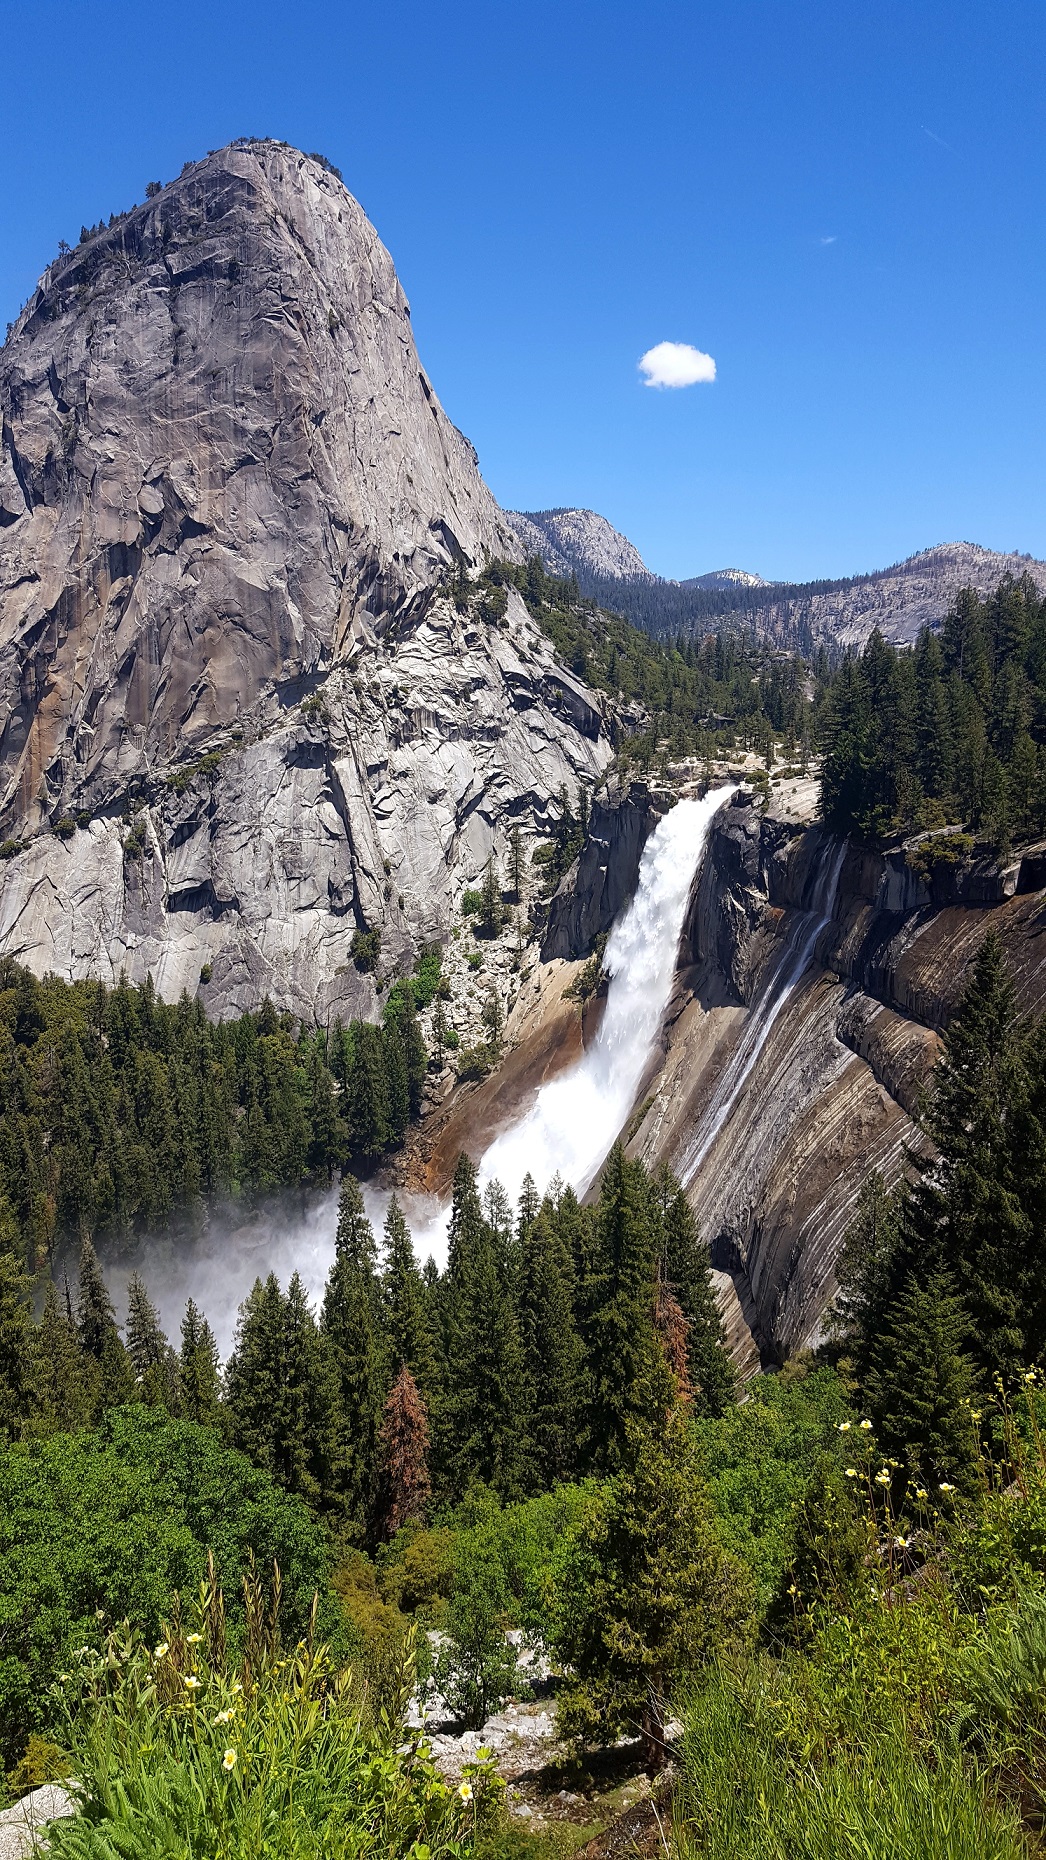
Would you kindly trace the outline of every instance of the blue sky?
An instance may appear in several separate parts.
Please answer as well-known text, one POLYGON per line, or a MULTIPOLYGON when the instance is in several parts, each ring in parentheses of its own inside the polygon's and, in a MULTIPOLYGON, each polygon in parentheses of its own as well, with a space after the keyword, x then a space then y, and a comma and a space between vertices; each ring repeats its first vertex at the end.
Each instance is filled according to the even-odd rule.
POLYGON ((475 442, 488 483, 506 506, 591 505, 626 532, 660 573, 681 576, 732 564, 784 579, 859 572, 954 537, 1046 556, 1046 248, 1046 113, 1042 110, 1046 9, 1041 1, 752 0, 750 4, 442 0, 442 4, 250 1, 0 0, 0 322, 13 317, 62 237, 143 197, 145 184, 239 134, 274 134, 330 157, 390 247, 410 299, 421 354, 448 412, 475 442), (689 342, 716 359, 716 381, 673 391, 642 386, 637 358, 660 341, 689 342))

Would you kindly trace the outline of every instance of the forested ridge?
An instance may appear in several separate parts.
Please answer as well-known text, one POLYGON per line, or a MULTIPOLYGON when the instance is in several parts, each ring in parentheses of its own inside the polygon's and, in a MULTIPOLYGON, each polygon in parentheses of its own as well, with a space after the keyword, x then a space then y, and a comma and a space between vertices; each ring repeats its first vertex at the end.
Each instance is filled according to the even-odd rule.
POLYGON ((954 825, 968 827, 995 848, 1006 853, 1014 840, 1046 832, 1046 602, 1029 578, 1006 578, 987 601, 967 589, 947 614, 938 633, 924 628, 911 652, 893 649, 875 632, 860 656, 847 656, 826 683, 821 701, 820 739, 823 745, 822 814, 828 826, 872 839, 954 825))
POLYGON ((0 1230, 32 1271, 43 1265, 56 1238, 114 1241, 162 1227, 174 1213, 191 1215, 221 1196, 257 1198, 284 1186, 331 1181, 335 1169, 354 1159, 369 1162, 400 1143, 419 1106, 427 1059, 417 1020, 417 1004, 427 1005, 438 985, 438 951, 422 958, 415 979, 400 980, 388 993, 380 1025, 335 1022, 330 1030, 303 1027, 268 1005, 227 1022, 211 1021, 198 999, 165 1004, 149 979, 141 986, 37 979, 10 959, 0 959, 0 1230))

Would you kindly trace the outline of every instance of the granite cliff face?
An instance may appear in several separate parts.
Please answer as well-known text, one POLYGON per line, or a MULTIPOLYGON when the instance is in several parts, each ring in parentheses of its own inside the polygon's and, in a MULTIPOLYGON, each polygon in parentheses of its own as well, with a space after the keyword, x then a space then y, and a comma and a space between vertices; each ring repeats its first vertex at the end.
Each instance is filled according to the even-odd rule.
POLYGON ((539 555, 550 573, 567 579, 575 573, 584 592, 588 583, 619 580, 655 584, 660 578, 648 570, 637 548, 603 517, 588 509, 561 508, 544 511, 505 513, 525 553, 539 555))
POLYGON ((810 797, 783 789, 766 816, 742 796, 719 815, 698 877, 685 932, 677 990, 665 1035, 665 1062, 631 1139, 633 1151, 650 1161, 667 1160, 684 1180, 717 1266, 729 1272, 763 1358, 781 1358, 815 1338, 834 1289, 834 1265, 863 1180, 872 1168, 896 1180, 906 1147, 919 1139, 913 1119, 945 1025, 989 924, 1000 931, 1027 1011, 1046 1008, 1044 848, 1029 849, 1002 870, 985 860, 946 873, 936 891, 916 875, 902 850, 879 853, 846 844, 799 820, 810 797))
POLYGON ((600 706, 556 661, 513 593, 505 613, 486 620, 448 600, 447 576, 519 547, 480 476, 474 450, 445 416, 421 367, 393 263, 358 205, 323 163, 269 141, 222 149, 50 267, 0 353, 0 798, 7 862, 0 867, 0 948, 43 972, 154 975, 166 995, 197 987, 202 966, 212 968, 205 999, 219 1013, 271 996, 298 1011, 365 1010, 374 993, 348 955, 354 930, 378 928, 389 957, 447 928, 456 900, 515 822, 539 832, 558 784, 592 780, 610 757, 600 706))
MULTIPOLYGON (((937 865, 927 880, 901 847, 880 852, 836 839, 815 823, 817 783, 779 781, 771 808, 764 814, 741 787, 716 817, 695 881, 679 954, 676 988, 662 1034, 662 1058, 624 1132, 631 1152, 653 1165, 666 1161, 684 1182, 717 1269, 732 1346, 748 1372, 815 1341, 834 1290, 838 1251, 869 1170, 896 1181, 918 1136, 919 1098, 939 1050, 940 1037, 989 925, 1001 935, 1025 1012, 1046 1011, 1046 969, 1040 949, 1046 926, 1046 845, 1029 846, 1002 868, 990 857, 937 865)), ((673 794, 635 782, 611 788, 593 807, 590 839, 553 900, 543 956, 577 960, 632 891, 643 844, 673 794)), ((731 778, 722 767, 711 775, 717 785, 731 778)))

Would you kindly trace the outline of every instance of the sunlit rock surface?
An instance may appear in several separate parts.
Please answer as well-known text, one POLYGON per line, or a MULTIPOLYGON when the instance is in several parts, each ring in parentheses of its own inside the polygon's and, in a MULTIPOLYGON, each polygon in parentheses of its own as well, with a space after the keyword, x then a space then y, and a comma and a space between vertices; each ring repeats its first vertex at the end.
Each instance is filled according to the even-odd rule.
POLYGON ((0 753, 3 837, 25 848, 0 867, 0 947, 42 973, 154 976, 167 996, 200 987, 214 1012, 238 1010, 263 998, 308 1013, 373 1004, 372 982, 349 959, 354 930, 379 927, 386 958, 446 929, 457 898, 518 822, 530 837, 549 825, 548 797, 598 773, 611 755, 598 703, 555 659, 514 595, 502 620, 468 624, 440 590, 453 567, 520 550, 480 475, 474 450, 446 417, 420 365, 394 265, 357 203, 325 165, 272 141, 222 149, 49 268, 0 355, 0 753))
POLYGON ((682 1174, 716 1265, 729 1271, 765 1361, 782 1357, 816 1338, 831 1295, 839 1246, 869 1169, 897 1179, 907 1146, 919 1140, 913 1118, 948 1018, 989 925, 1000 931, 1026 1011, 1046 1008, 1044 849, 1025 851, 1004 868, 972 860, 944 879, 937 898, 907 865, 904 851, 881 853, 848 847, 785 813, 784 795, 766 816, 753 805, 730 806, 717 819, 692 900, 676 994, 665 1033, 665 1061, 631 1148, 651 1162, 666 1159, 682 1174), (788 956, 819 923, 818 885, 839 859, 838 882, 809 964, 780 1004, 788 956), (752 1029, 771 1007, 776 1014, 743 1084, 752 1029), (716 1102, 730 1111, 696 1170, 693 1161, 711 1132, 716 1102))

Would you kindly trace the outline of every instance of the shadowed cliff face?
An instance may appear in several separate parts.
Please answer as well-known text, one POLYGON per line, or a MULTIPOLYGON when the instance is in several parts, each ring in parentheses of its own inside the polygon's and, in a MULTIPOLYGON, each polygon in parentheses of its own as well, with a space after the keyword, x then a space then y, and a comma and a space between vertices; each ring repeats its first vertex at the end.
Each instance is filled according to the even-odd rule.
POLYGON ((42 973, 155 976, 166 995, 197 989, 202 965, 212 967, 207 1006, 220 1013, 255 1004, 264 995, 304 1013, 373 1008, 373 985, 349 959, 353 931, 378 926, 388 958, 446 930, 459 897, 515 823, 547 829, 547 797, 595 777, 610 756, 599 703, 559 666, 514 594, 499 621, 462 617, 438 589, 455 562, 519 554, 466 441, 445 416, 421 368, 393 264, 355 200, 321 164, 277 143, 235 144, 192 167, 155 197, 51 266, 0 354, 0 835, 26 844, 0 871, 0 947, 42 973))
POLYGON ((1040 849, 1006 869, 972 865, 946 881, 966 902, 938 902, 905 864, 903 854, 877 854, 834 841, 821 830, 735 804, 718 817, 692 900, 677 991, 666 1034, 664 1067, 631 1148, 650 1162, 666 1159, 684 1180, 716 1264, 730 1271, 764 1357, 783 1356, 813 1339, 835 1288, 834 1265, 862 1183, 871 1168, 895 1180, 918 1133, 913 1118, 945 1024, 989 924, 1001 934, 1027 1011, 1046 1007, 1046 917, 1040 849))

